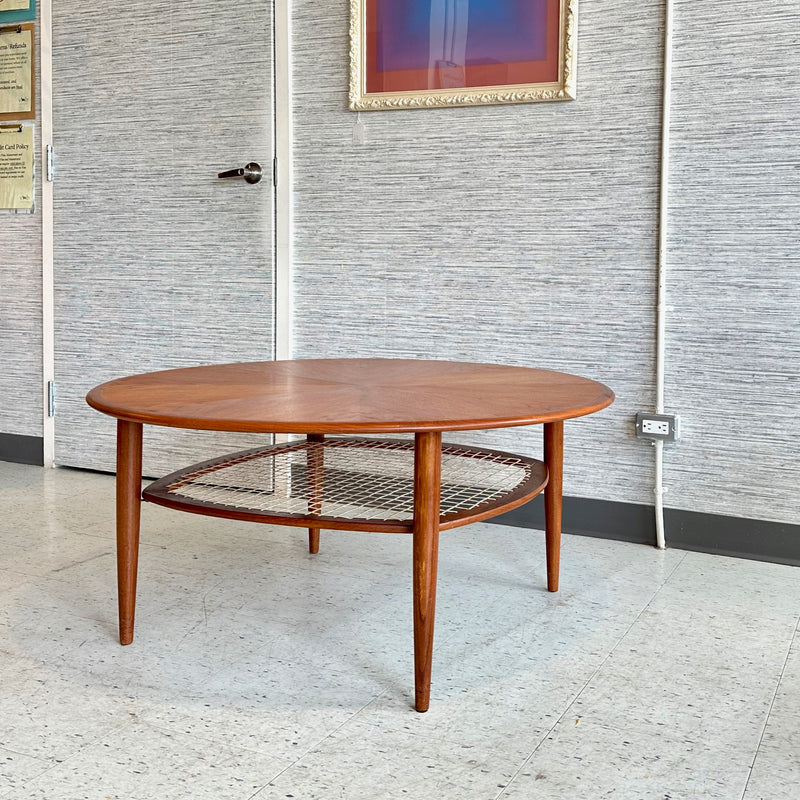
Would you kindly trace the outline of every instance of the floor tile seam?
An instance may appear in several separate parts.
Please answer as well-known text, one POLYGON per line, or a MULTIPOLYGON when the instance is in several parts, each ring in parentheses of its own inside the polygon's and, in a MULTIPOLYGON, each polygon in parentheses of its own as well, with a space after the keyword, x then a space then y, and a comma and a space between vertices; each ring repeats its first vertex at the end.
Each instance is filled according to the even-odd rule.
MULTIPOLYGON (((296 561, 289 562, 287 566, 299 566, 304 569, 324 572, 336 575, 341 574, 359 574, 382 572, 386 570, 395 571, 396 565, 387 561, 377 561, 368 563, 361 567, 350 564, 344 565, 325 563, 321 557, 319 561, 311 560, 296 561)), ((455 585, 462 585, 463 581, 455 575, 455 568, 447 571, 448 563, 440 557, 438 561, 437 570, 439 580, 450 577, 455 585)), ((413 574, 413 566, 411 556, 411 547, 409 542, 408 557, 401 568, 410 581, 413 574)), ((522 578, 528 578, 538 570, 545 563, 543 558, 539 563, 533 564, 522 570, 522 578)), ((452 564, 454 568, 459 565, 452 564)))
POLYGON ((5 648, 1 643, 0 646, 0 656, 6 656, 15 659, 23 659, 27 657, 25 655, 18 652, 14 652, 5 648))
POLYGON ((211 668, 203 680, 206 683, 211 683, 226 671, 235 669, 237 665, 245 661, 258 655, 262 651, 272 644, 264 644, 251 651, 242 653, 232 660, 221 663, 215 663, 215 667, 211 668))
MULTIPOLYGON (((281 526, 272 526, 280 529, 280 536, 276 538, 278 544, 302 555, 309 555, 306 544, 306 533, 307 529, 303 526, 285 525, 281 526)), ((217 542, 232 542, 237 540, 267 546, 276 544, 276 542, 265 540, 264 536, 254 535, 247 535, 239 530, 234 534, 212 536, 209 532, 203 535, 217 542)), ((189 533, 183 534, 178 533, 168 545, 159 544, 156 546, 167 546, 171 547, 179 543, 190 543, 198 541, 198 537, 189 533)), ((320 553, 315 555, 324 555, 325 536, 321 536, 320 553)), ((148 537, 154 537, 158 534, 151 528, 147 528, 148 537)), ((322 533, 334 534, 340 532, 333 529, 322 529, 322 533)), ((378 536, 384 535, 391 536, 411 536, 411 534, 382 534, 374 532, 378 536)), ((358 531, 340 531, 344 533, 370 534, 370 532, 358 531)), ((209 519, 219 519, 222 525, 231 521, 224 518, 217 518, 205 517, 209 519)), ((307 559, 304 563, 311 564, 320 559, 307 559)), ((254 526, 269 524, 254 522, 254 526)), ((86 533, 85 535, 98 535, 86 533)))
MULTIPOLYGON (((754 619, 754 613, 748 613, 722 605, 715 607, 703 606, 698 605, 687 611, 685 607, 675 610, 661 610, 652 608, 653 604, 657 601, 665 588, 668 592, 670 588, 666 584, 659 586, 644 611, 656 615, 662 615, 666 614, 673 616, 694 611, 706 610, 713 614, 733 620, 741 620, 748 623, 752 623, 754 619)), ((795 612, 775 612, 774 609, 766 608, 758 612, 758 621, 777 624, 795 624, 799 615, 795 612)), ((693 594, 689 599, 694 602, 699 602, 693 594)))
POLYGON ((49 772, 61 765, 62 762, 53 761, 50 765, 45 768, 40 772, 18 783, 17 785, 9 787, 7 791, 0 791, 0 798, 10 796, 12 793, 20 791, 35 781, 37 781, 49 772))
MULTIPOLYGON (((794 575, 799 565, 794 562, 774 561, 749 555, 730 555, 725 553, 688 549, 686 551, 687 557, 699 566, 704 563, 708 566, 713 564, 717 570, 729 570, 735 572, 742 570, 749 570, 761 576, 771 576, 789 582, 794 582, 794 575)), ((676 546, 674 550, 682 550, 681 546, 676 546)))
MULTIPOLYGON (((469 626, 459 627, 455 624, 450 632, 437 637, 436 626, 434 629, 434 648, 442 646, 449 643, 461 632, 466 629, 469 632, 469 626)), ((495 606, 499 606, 505 599, 509 595, 516 591, 512 588, 508 588, 500 594, 483 608, 487 615, 493 610, 495 606)), ((454 623, 458 622, 458 617, 454 616, 450 621, 454 623)), ((434 649, 434 656, 437 651, 434 649)), ((441 613, 439 616, 441 622, 441 613)), ((411 602, 408 606, 411 607, 411 602)))
MULTIPOLYGON (((684 562, 688 555, 687 551, 676 565, 667 578, 659 584, 647 603, 644 608, 640 611, 631 627, 636 623, 643 614, 649 611, 658 597, 667 586, 667 585, 674 575, 679 566, 684 562)), ((651 612, 655 614, 659 612, 651 612)))
MULTIPOLYGON (((116 631, 118 620, 116 614, 107 618, 99 616, 102 610, 98 609, 98 617, 85 614, 79 614, 58 605, 45 605, 34 602, 25 602, 20 604, 19 609, 35 609, 40 611, 63 614, 75 619, 103 626, 107 625, 116 631)), ((166 603, 150 610, 136 608, 136 622, 144 624, 151 619, 173 609, 185 608, 185 600, 178 599, 173 602, 166 603)), ((109 596, 116 612, 116 587, 113 594, 109 596)), ((96 613, 91 610, 90 614, 96 613)))
POLYGON ((781 684, 792 650, 794 642, 798 637, 798 632, 800 632, 800 618, 798 618, 793 634, 788 645, 781 673, 776 683, 771 702, 765 717, 758 743, 755 749, 752 761, 749 767, 748 774, 744 789, 741 796, 741 800, 745 800, 752 775, 764 742, 764 737, 766 733, 781 684))
MULTIPOLYGON (((401 599, 401 595, 405 596, 410 617, 413 604, 412 586, 390 592, 387 596, 401 599)), ((227 613, 249 620, 263 620, 263 612, 259 610, 250 612, 240 608, 227 613)), ((507 596, 513 593, 516 589, 512 587, 504 589, 491 600, 484 608, 491 609, 503 602, 507 596)), ((457 628, 442 638, 436 637, 438 643, 447 641, 461 629, 457 628)), ((361 614, 356 618, 360 620, 373 614, 370 613, 361 613, 364 609, 353 607, 353 611, 361 614)), ((224 584, 224 580, 208 589, 203 596, 203 601, 215 589, 224 584)), ((276 617, 276 621, 282 624, 291 624, 291 618, 282 621, 276 617)), ((220 614, 220 607, 211 607, 211 613, 220 614)), ((443 613, 437 608, 439 622, 443 613)), ((455 615, 452 620, 457 621, 455 615)))
MULTIPOLYGON (((51 606, 40 605, 33 603, 23 603, 14 610, 18 612, 23 610, 27 611, 34 610, 55 613, 60 613, 66 615, 72 619, 91 623, 102 626, 107 625, 115 626, 118 622, 114 619, 105 619, 98 617, 94 617, 77 614, 51 606)), ((59 617, 59 621, 65 621, 63 617, 59 617)), ((49 641, 40 639, 38 641, 49 641)), ((146 620, 148 615, 144 615, 146 620)), ((1 652, 3 647, 0 647, 1 652)))
MULTIPOLYGON (((4 568, 0 569, 0 575, 8 576, 14 579, 25 579, 26 581, 32 577, 32 576, 19 570, 4 568)), ((9 591, 13 591, 14 587, 10 587, 12 588, 0 590, 0 598, 9 591)), ((34 577, 41 577, 39 574, 34 577)))
MULTIPOLYGON (((268 648, 274 647, 272 642, 267 642, 252 650, 247 651, 228 661, 215 665, 202 680, 206 683, 211 682, 225 672, 235 668, 239 664, 253 658, 268 648)), ((298 669, 308 665, 308 661, 303 654, 294 653, 277 660, 285 662, 291 659, 292 664, 298 669)), ((324 670, 326 675, 340 677, 345 677, 353 673, 349 670, 328 667, 324 670)), ((372 696, 363 707, 368 705, 383 694, 383 690, 377 694, 372 696)))
MULTIPOLYGON (((303 560, 299 559, 287 560, 285 567, 290 568, 302 569, 308 571, 321 571, 332 575, 351 574, 363 574, 365 568, 375 572, 374 565, 368 565, 363 569, 349 565, 342 565, 326 564, 321 557, 319 560, 303 560)), ((176 546, 174 542, 169 544, 161 544, 142 541, 139 546, 153 550, 183 551, 181 547, 176 546)), ((544 562, 543 558, 525 570, 525 577, 537 570, 544 562)), ((86 533, 81 535, 89 536, 106 541, 109 536, 86 533)), ((246 537, 238 536, 246 541, 263 543, 263 540, 253 537, 246 537)), ((169 570, 170 573, 191 575, 191 572, 183 572, 179 570, 169 570)), ((191 536, 187 536, 182 542, 190 544, 194 541, 191 536)), ((411 575, 410 551, 409 549, 408 570, 409 579, 411 575)), ((380 563, 376 566, 391 567, 390 564, 380 563)), ((111 545, 113 554, 113 539, 111 545)))
POLYGON ((697 598, 693 596, 688 599, 698 605, 687 609, 687 607, 663 609, 653 608, 653 604, 658 601, 664 587, 658 588, 642 613, 651 614, 655 616, 677 616, 705 611, 716 616, 731 620, 753 623, 756 618, 760 624, 768 623, 776 625, 788 626, 793 630, 799 615, 795 613, 771 613, 766 609, 763 614, 747 613, 733 608, 722 606, 715 607, 701 606, 697 598))
MULTIPOLYGON (((545 742, 548 741, 554 732, 566 718, 570 710, 600 670, 605 662, 605 660, 586 682, 573 696, 567 703, 565 710, 552 726, 545 732, 531 752, 524 758, 520 766, 499 793, 492 800, 500 800, 512 786, 514 782, 530 762, 545 742)), ((600 727, 606 727, 612 728, 601 724, 600 727)))
MULTIPOLYGON (((101 553, 91 558, 84 561, 72 562, 55 570, 52 570, 44 576, 39 573, 39 577, 48 577, 57 572, 64 571, 75 566, 79 566, 92 560, 103 557, 110 556, 116 558, 116 544, 115 537, 106 534, 98 535, 87 533, 82 533, 78 536, 89 538, 98 542, 105 542, 108 548, 107 552, 101 553)), ((151 551, 166 550, 165 546, 161 544, 142 541, 140 539, 139 546, 140 552, 145 551, 151 551)))
POLYGON ((51 759, 43 758, 38 756, 0 744, 0 754, 7 753, 16 756, 20 756, 33 759, 39 761, 46 762, 51 759))
MULTIPOLYGON (((110 734, 120 734, 127 728, 132 728, 137 725, 160 731, 168 735, 172 735, 179 731, 172 730, 137 718, 127 720, 123 723, 108 730, 102 735, 85 744, 68 756, 55 761, 46 769, 24 782, 18 787, 12 787, 7 794, 11 793, 25 787, 50 772, 60 767, 72 769, 69 762, 100 742, 110 734)), ((261 755, 266 755, 282 761, 283 759, 271 753, 240 747, 235 748, 225 745, 227 752, 232 755, 240 752, 261 755)), ((287 769, 283 768, 275 775, 270 777, 269 781, 257 790, 256 794, 268 785, 287 769)), ((208 743, 224 744, 223 740, 207 738, 200 736, 194 736, 208 743)), ((0 794, 0 798, 6 796, 6 794, 0 794)), ((129 800, 137 800, 132 796, 129 800)))
MULTIPOLYGON (((795 591, 797 584, 796 574, 790 577, 765 575, 754 570, 748 571, 745 566, 739 573, 732 574, 723 570, 719 570, 714 573, 715 577, 727 584, 731 584, 737 581, 741 582, 743 577, 751 577, 759 581, 758 589, 763 585, 771 585, 778 588, 790 588, 795 591)), ((704 575, 699 572, 685 576, 676 576, 676 572, 692 553, 687 553, 675 569, 671 571, 669 577, 665 580, 665 584, 669 584, 671 588, 675 585, 674 581, 684 578, 690 587, 696 585, 698 581, 703 579, 704 575)), ((737 559, 746 565, 759 562, 748 561, 744 559, 737 559)), ((798 566, 791 569, 797 570, 798 566)))
POLYGON ((613 654, 619 647, 640 619, 647 606, 645 606, 637 613, 635 618, 620 637, 616 643, 609 651, 605 657, 566 705, 564 711, 544 735, 503 788, 492 800, 499 800, 504 795, 517 777, 536 754, 541 747, 565 719, 577 701, 611 658, 613 654))
MULTIPOLYGON (((268 783, 258 789, 260 791, 277 777, 288 769, 294 766, 313 750, 333 735, 375 701, 387 693, 384 691, 372 698, 326 734, 307 747, 297 756, 284 756, 270 750, 239 745, 232 747, 226 743, 225 739, 192 731, 192 738, 200 740, 207 743, 222 744, 231 752, 239 752, 270 756, 282 762, 288 762, 277 775, 272 777, 268 783)), ((145 715, 130 722, 156 730, 168 735, 184 732, 178 724, 174 727, 166 723, 154 721, 145 715)))
MULTIPOLYGON (((351 575, 364 575, 366 569, 371 573, 377 572, 372 566, 361 568, 350 566, 323 565, 294 558, 287 558, 279 561, 273 560, 269 562, 272 566, 288 570, 297 570, 306 573, 321 573, 338 576, 351 575)), ((191 570, 180 568, 180 564, 176 564, 176 568, 169 569, 162 566, 154 565, 153 570, 188 577, 195 577, 198 573, 206 574, 202 568, 191 570)), ((172 553, 181 552, 186 553, 180 548, 176 548, 170 545, 149 545, 150 550, 160 550, 172 553)), ((237 567, 233 563, 226 574, 230 576, 237 567)), ((411 577, 411 568, 409 564, 408 573, 411 577)), ((215 566, 219 570, 219 561, 215 566)), ((262 563, 267 563, 266 556, 262 563)))
MULTIPOLYGON (((281 529, 279 540, 281 545, 295 548, 300 554, 308 554, 303 546, 305 530, 304 526, 272 526, 281 529), (297 530, 298 534, 292 538, 291 533, 286 533, 287 528, 297 530)), ((390 534, 365 531, 340 531, 333 529, 323 529, 323 533, 334 535, 338 533, 351 534, 357 534, 367 536, 381 536, 404 537, 408 540, 408 558, 410 566, 412 533, 390 534)), ((232 536, 219 537, 219 540, 232 541, 236 539, 267 545, 273 543, 265 541, 263 537, 238 532, 232 536)), ((168 546, 171 546, 177 542, 190 542, 197 541, 197 538, 189 534, 184 535, 178 534, 176 539, 168 546)), ((113 540, 113 534, 101 534, 86 531, 80 535, 113 540)), ((324 537, 321 542, 320 552, 314 559, 308 559, 303 563, 312 564, 321 560, 324 552, 324 537)), ((537 562, 531 565, 531 570, 544 563, 545 559, 544 555, 533 556, 537 562)), ((441 531, 446 535, 451 531, 441 531)), ((153 546, 164 546, 159 543, 153 546)))
MULTIPOLYGON (((610 659, 625 639, 641 619, 647 614, 659 616, 666 612, 658 611, 652 611, 651 608, 658 597, 666 586, 666 581, 659 585, 648 602, 639 612, 636 617, 619 640, 614 646, 584 687, 585 689, 595 676, 610 659)), ((753 617, 733 611, 726 610, 718 612, 729 618, 745 620, 750 623, 753 617)), ((794 615, 795 630, 793 631, 792 642, 797 634, 797 627, 800 623, 799 615, 794 615)), ((771 621, 778 622, 785 622, 789 617, 783 615, 777 618, 772 618, 771 621)), ((782 676, 788 660, 788 652, 779 675, 782 676)))
POLYGON ((83 566, 104 558, 115 555, 115 550, 113 546, 106 552, 100 553, 85 559, 77 560, 56 568, 47 573, 44 577, 50 580, 56 580, 60 582, 69 582, 69 578, 65 579, 60 576, 72 569, 83 566))
MULTIPOLYGON (((115 735, 131 724, 130 719, 115 725, 110 726, 97 736, 88 740, 67 755, 45 759, 33 755, 20 752, 19 754, 41 761, 44 760, 50 762, 49 766, 30 778, 23 782, 21 786, 26 786, 33 782, 38 780, 47 774, 59 768, 64 768, 69 769, 68 763, 79 756, 88 749, 95 746, 110 735, 115 735)), ((14 791, 20 787, 14 787, 8 794, 14 791)))
MULTIPOLYGON (((655 600, 665 587, 669 577, 656 585, 649 598, 639 609, 634 618, 608 653, 606 657, 589 679, 586 685, 589 683, 611 657, 623 641, 652 605, 655 600)), ((683 563, 683 557, 679 563, 683 563)))
MULTIPOLYGON (((193 740, 199 740, 207 744, 221 746, 224 753, 231 755, 242 753, 269 757, 284 763, 289 762, 287 766, 282 767, 277 774, 281 773, 296 763, 297 759, 287 756, 283 756, 270 750, 239 745, 231 746, 225 739, 206 735, 194 731, 190 734, 193 740)), ((145 717, 138 717, 134 720, 129 721, 131 725, 139 725, 169 736, 186 733, 178 726, 172 727, 164 723, 155 722, 145 717)), ((303 757, 308 751, 305 751, 299 758, 303 757)), ((276 778, 271 776, 270 781, 276 778)), ((220 753, 217 749, 214 753, 220 753)))
MULTIPOLYGON (((6 798, 10 796, 12 792, 16 792, 23 788, 27 785, 29 781, 28 780, 21 782, 17 785, 13 785, 8 787, 4 789, 0 787, 0 798, 6 798)), ((38 778, 40 776, 34 776, 38 778)), ((29 780, 36 779, 34 778, 29 780)))
MULTIPOLYGON (((26 578, 31 579, 29 582, 46 580, 50 579, 59 581, 59 583, 66 583, 68 582, 52 576, 53 571, 41 572, 25 572, 20 570, 21 574, 25 576, 26 578)), ((68 567, 73 565, 69 564, 68 567)))
MULTIPOLYGON (((587 570, 587 565, 595 567, 598 580, 624 580, 628 582, 663 585, 669 582, 686 559, 689 553, 683 553, 675 560, 674 564, 669 565, 663 570, 666 574, 662 577, 654 576, 654 562, 647 562, 640 564, 629 564, 622 568, 613 563, 603 563, 591 562, 591 556, 587 557, 587 562, 574 563, 569 560, 569 555, 562 553, 561 560, 562 579, 565 573, 576 570, 576 577, 585 577, 587 570), (608 566, 607 572, 602 571, 608 566)), ((654 555, 666 553, 650 545, 637 545, 637 547, 646 547, 655 551, 654 555)), ((680 552, 675 549, 670 552, 680 552)))
POLYGON ((6 791, 0 790, 0 798, 5 796, 16 790, 22 788, 29 783, 38 779, 52 769, 58 766, 59 762, 51 758, 45 758, 9 748, 5 747, 0 747, 0 753, 8 753, 30 759, 41 763, 42 770, 20 782, 18 785, 9 787, 6 791))
MULTIPOLYGON (((6 572, 12 572, 28 579, 47 580, 56 580, 62 583, 69 583, 69 579, 61 578, 60 574, 65 572, 75 567, 82 566, 96 560, 110 556, 115 557, 115 547, 112 545, 108 552, 101 553, 84 560, 78 561, 72 561, 60 567, 44 572, 27 572, 23 569, 18 568, 15 570, 6 570, 6 572)), ((149 549, 154 549, 153 545, 140 545, 149 549)), ((113 572, 116 573, 116 565, 113 572)), ((0 593, 0 597, 6 592, 0 593)))
POLYGON ((332 737, 346 725, 353 720, 367 708, 382 697, 386 695, 386 690, 384 690, 364 704, 346 719, 309 747, 292 762, 250 796, 247 800, 253 800, 269 787, 285 773, 297 765, 310 753, 332 737))
POLYGON ((563 713, 548 730, 544 732, 528 755, 522 758, 521 764, 505 784, 501 790, 492 800, 500 800, 512 786, 512 785, 541 747, 548 739, 566 716, 569 710, 580 696, 585 686, 584 686, 569 700, 563 713))
POLYGON ((662 586, 669 582, 675 574, 678 569, 688 557, 689 551, 683 551, 683 554, 679 560, 678 559, 673 568, 661 583, 662 586))

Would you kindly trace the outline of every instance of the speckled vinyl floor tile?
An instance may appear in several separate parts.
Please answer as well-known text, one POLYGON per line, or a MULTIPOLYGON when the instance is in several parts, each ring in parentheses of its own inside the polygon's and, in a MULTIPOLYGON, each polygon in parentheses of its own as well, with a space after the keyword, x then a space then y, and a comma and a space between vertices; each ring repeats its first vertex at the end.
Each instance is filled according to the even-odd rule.
POLYGON ((413 647, 410 537, 323 531, 321 553, 309 556, 304 531, 207 518, 144 506, 135 641, 125 648, 117 642, 113 480, 109 475, 0 464, 0 800, 401 800, 564 800, 568 798, 646 800, 795 800, 800 773, 798 729, 800 686, 800 573, 794 568, 565 535, 559 594, 546 592, 543 533, 484 523, 441 535, 431 709, 424 715, 413 711, 413 647))
POLYGON ((772 705, 743 800, 795 800, 800 786, 800 639, 796 636, 772 705))
POLYGON ((563 800, 567 798, 612 798, 616 800, 729 800, 742 797, 749 767, 748 761, 737 763, 731 754, 711 744, 661 734, 653 735, 590 723, 579 723, 575 717, 567 717, 548 737, 514 777, 504 792, 497 796, 505 800, 563 800))

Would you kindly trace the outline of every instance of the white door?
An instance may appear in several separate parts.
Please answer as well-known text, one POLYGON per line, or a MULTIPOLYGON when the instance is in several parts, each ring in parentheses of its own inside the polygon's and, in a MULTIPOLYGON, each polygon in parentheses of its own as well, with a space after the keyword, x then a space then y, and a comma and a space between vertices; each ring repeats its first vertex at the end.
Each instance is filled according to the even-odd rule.
MULTIPOLYGON (((53 92, 56 175, 54 189, 55 357, 55 463, 113 471, 115 423, 86 406, 84 396, 93 385, 127 374, 206 363, 272 359, 274 336, 273 46, 273 0, 239 0, 234 4, 209 0, 108 0, 102 3, 62 0, 53 4, 53 92), (218 178, 218 173, 250 163, 260 163, 265 176, 260 183, 218 178)), ((254 443, 253 437, 146 428, 144 473, 153 477, 195 461, 254 443)))

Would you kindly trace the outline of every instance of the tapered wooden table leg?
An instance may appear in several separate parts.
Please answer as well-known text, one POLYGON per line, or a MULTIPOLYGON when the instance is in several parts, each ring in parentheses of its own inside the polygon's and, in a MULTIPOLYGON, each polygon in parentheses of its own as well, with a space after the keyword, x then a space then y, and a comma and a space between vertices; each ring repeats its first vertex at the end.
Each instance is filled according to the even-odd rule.
POLYGON ((544 424, 544 457, 549 471, 549 479, 544 493, 548 591, 558 592, 559 582, 560 549, 561 539, 563 464, 563 420, 544 424))
POLYGON ((415 709, 420 712, 427 711, 429 706, 431 677, 438 553, 441 473, 441 432, 429 432, 415 434, 413 558, 414 653, 415 657, 415 709))
MULTIPOLYGON (((319 448, 311 448, 307 453, 307 468, 309 484, 309 513, 321 514, 323 485, 323 450, 319 448)), ((309 552, 316 555, 319 551, 320 528, 308 528, 309 552)), ((306 438, 310 442, 324 442, 324 434, 308 434, 306 438)))
POLYGON ((116 523, 117 527, 117 559, 120 644, 129 645, 133 639, 136 593, 140 522, 142 467, 142 424, 118 420, 117 429, 116 523))

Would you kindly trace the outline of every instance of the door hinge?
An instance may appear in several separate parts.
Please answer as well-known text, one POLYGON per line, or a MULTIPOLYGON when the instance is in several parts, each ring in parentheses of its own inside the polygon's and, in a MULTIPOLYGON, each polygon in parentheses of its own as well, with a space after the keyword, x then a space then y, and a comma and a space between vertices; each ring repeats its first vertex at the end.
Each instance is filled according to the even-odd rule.
POLYGON ((53 381, 47 381, 47 407, 48 417, 55 417, 55 385, 53 381))
POLYGON ((277 156, 273 158, 273 184, 276 189, 278 185, 278 160, 277 156))
POLYGON ((49 183, 54 181, 54 148, 52 144, 48 144, 46 147, 46 179, 49 183))

